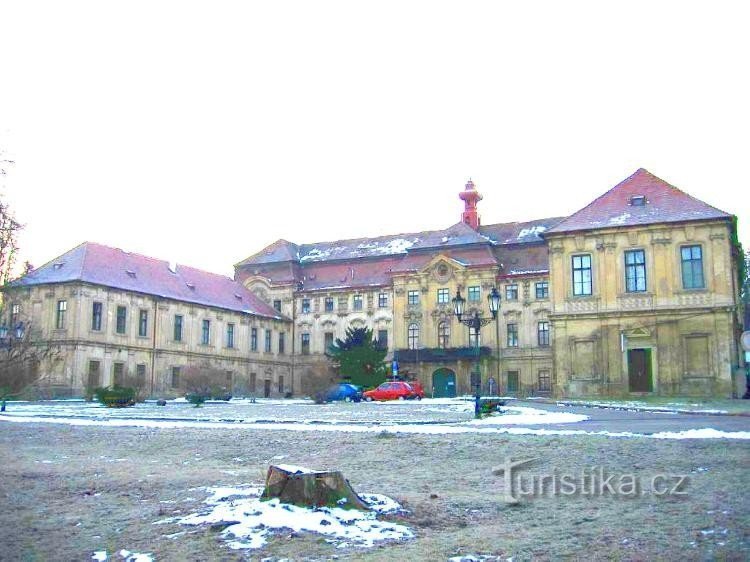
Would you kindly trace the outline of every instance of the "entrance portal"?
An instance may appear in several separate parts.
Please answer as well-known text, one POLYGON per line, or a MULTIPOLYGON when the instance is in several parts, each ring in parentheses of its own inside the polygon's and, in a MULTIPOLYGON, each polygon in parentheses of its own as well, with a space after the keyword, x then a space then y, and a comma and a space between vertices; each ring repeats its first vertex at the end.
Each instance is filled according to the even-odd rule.
POLYGON ((629 392, 653 392, 652 370, 651 349, 631 349, 627 351, 628 366, 629 392))
POLYGON ((451 370, 446 368, 442 368, 435 371, 432 376, 433 397, 456 397, 456 378, 455 373, 451 370))

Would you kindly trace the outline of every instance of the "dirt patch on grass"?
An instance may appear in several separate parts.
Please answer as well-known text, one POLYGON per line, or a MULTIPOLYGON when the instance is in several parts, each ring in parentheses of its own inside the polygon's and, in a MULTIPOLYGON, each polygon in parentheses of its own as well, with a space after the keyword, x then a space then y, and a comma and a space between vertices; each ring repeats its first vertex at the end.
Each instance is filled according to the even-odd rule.
POLYGON ((750 445, 741 441, 665 441, 581 436, 561 438, 494 435, 398 435, 382 440, 371 434, 303 433, 284 431, 234 432, 230 430, 73 427, 44 424, 1 424, 0 445, 6 454, 0 486, 0 537, 5 558, 31 560, 84 560, 97 550, 151 552, 157 560, 241 560, 249 557, 287 557, 298 559, 346 558, 368 560, 440 560, 467 553, 534 559, 578 558, 593 559, 747 559, 750 509, 745 491, 750 458, 750 445), (280 533, 261 551, 245 552, 226 549, 218 528, 184 526, 175 522, 153 523, 202 510, 207 486, 261 484, 268 464, 276 462, 343 471, 357 491, 383 493, 402 503, 410 513, 392 519, 413 528, 415 540, 367 549, 337 549, 317 535, 280 533), (633 473, 646 481, 659 472, 690 475, 685 496, 593 497, 589 496, 541 497, 514 505, 503 502, 504 480, 490 471, 507 457, 540 459, 523 474, 542 474, 553 469, 573 475, 588 467, 601 466, 618 473, 633 473))

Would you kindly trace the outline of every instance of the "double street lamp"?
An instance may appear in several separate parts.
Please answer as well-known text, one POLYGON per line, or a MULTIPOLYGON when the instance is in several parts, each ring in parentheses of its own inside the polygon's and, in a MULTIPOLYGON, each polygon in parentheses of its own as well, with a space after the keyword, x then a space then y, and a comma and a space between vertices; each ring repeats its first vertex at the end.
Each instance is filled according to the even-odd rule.
POLYGON ((471 373, 471 384, 475 390, 475 417, 479 419, 481 410, 480 397, 481 389, 480 346, 479 336, 481 328, 491 322, 496 320, 500 305, 501 297, 496 287, 494 287, 487 297, 491 317, 485 317, 480 315, 478 310, 474 310, 474 315, 467 318, 462 318, 465 310, 466 299, 461 296, 460 289, 457 289, 456 295, 452 300, 455 316, 459 322, 469 327, 470 338, 473 331, 474 336, 475 360, 471 373))

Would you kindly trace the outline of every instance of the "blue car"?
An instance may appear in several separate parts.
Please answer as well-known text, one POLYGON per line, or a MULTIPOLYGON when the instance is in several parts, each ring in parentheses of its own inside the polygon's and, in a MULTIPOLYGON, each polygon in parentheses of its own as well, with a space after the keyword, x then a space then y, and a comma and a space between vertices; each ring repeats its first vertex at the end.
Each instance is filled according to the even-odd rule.
POLYGON ((362 388, 349 383, 339 383, 332 386, 325 391, 325 401, 336 401, 359 402, 362 400, 362 388))

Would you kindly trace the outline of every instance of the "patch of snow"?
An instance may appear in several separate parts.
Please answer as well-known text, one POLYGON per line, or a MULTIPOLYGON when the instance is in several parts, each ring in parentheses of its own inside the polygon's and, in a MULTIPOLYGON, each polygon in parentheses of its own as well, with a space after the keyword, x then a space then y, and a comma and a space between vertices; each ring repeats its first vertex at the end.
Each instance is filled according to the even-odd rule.
POLYGON ((627 219, 631 217, 631 213, 625 212, 618 216, 610 218, 608 222, 611 225, 620 225, 624 224, 627 220, 627 219))
POLYGON ((700 429, 693 429, 676 432, 662 432, 649 435, 649 437, 657 439, 729 439, 750 439, 750 431, 726 432, 710 428, 704 428, 700 429))
POLYGON ((106 550, 94 552, 91 558, 93 560, 103 562, 109 560, 122 560, 125 562, 153 562, 153 559, 151 555, 146 553, 142 553, 132 552, 122 548, 119 552, 113 554, 111 558, 108 555, 106 550))
POLYGON ((293 465, 283 464, 276 464, 275 466, 284 471, 294 474, 312 474, 320 471, 313 470, 303 467, 293 465))
POLYGON ((91 559, 95 561, 104 562, 107 560, 107 552, 106 550, 104 551, 98 551, 94 552, 91 559))
POLYGON ((530 237, 539 237, 540 234, 547 230, 547 227, 543 225, 534 226, 529 228, 522 228, 518 235, 516 239, 521 240, 530 237))
POLYGON ((365 503, 373 510, 379 513, 384 514, 403 512, 405 511, 401 505, 390 497, 384 495, 368 493, 369 494, 358 494, 361 500, 365 503))
MULTIPOLYGON (((191 525, 229 523, 222 533, 231 549, 256 549, 262 547, 273 532, 282 529, 290 529, 297 532, 314 532, 328 537, 329 542, 339 546, 371 547, 382 541, 398 541, 413 538, 413 533, 405 526, 377 519, 377 511, 365 512, 335 508, 306 508, 282 503, 276 498, 266 501, 260 501, 260 490, 252 497, 243 497, 250 488, 239 488, 222 499, 215 499, 220 495, 224 495, 229 488, 221 488, 222 494, 214 493, 204 502, 211 507, 208 511, 187 516, 180 520, 180 524, 191 525)), ((383 503, 394 502, 388 498, 383 503)))
POLYGON ((534 408, 514 406, 502 407, 503 413, 495 413, 484 418, 472 420, 469 423, 473 425, 527 425, 550 424, 578 423, 589 419, 589 416, 565 412, 552 412, 534 408))

